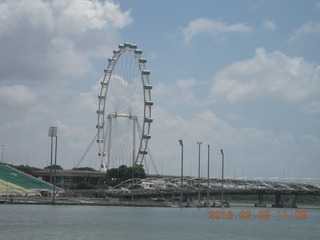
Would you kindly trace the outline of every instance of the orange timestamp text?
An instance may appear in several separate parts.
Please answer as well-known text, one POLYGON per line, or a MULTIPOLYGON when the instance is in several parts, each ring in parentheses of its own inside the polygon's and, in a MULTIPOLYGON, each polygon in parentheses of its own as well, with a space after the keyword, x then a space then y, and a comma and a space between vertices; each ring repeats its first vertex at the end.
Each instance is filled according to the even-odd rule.
MULTIPOLYGON (((271 215, 271 212, 266 210, 267 211, 258 211, 257 213, 253 213, 253 212, 249 210, 247 211, 240 211, 236 213, 232 211, 209 211, 209 219, 261 219, 270 219, 271 215)), ((276 212, 276 216, 280 219, 305 219, 309 216, 308 215, 307 211, 278 211, 276 212)))

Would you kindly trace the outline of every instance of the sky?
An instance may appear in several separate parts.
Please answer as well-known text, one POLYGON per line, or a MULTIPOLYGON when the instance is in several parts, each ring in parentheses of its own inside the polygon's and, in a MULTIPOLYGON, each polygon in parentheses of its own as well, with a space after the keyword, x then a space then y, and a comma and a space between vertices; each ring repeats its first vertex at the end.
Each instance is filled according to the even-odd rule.
MULTIPOLYGON (((151 138, 149 145, 150 156, 146 159, 145 165, 149 173, 180 175, 181 147, 178 140, 182 138, 184 145, 184 175, 197 176, 199 152, 198 142, 202 142, 200 149, 200 166, 201 176, 206 176, 209 149, 210 177, 221 177, 221 148, 224 152, 224 177, 239 177, 320 178, 320 1, 252 0, 235 1, 189 0, 164 1, 130 0, 107 1, 85 0, 0 0, 0 143, 2 147, 2 160, 6 163, 17 165, 23 164, 42 168, 50 164, 50 139, 48 135, 49 126, 58 126, 58 164, 67 170, 76 167, 96 133, 99 84, 104 74, 103 69, 107 67, 107 60, 120 43, 129 42, 137 44, 143 51, 142 56, 148 60, 147 65, 151 72, 152 96, 154 103, 152 110, 151 138), (152 159, 157 169, 152 168, 152 159)), ((98 144, 94 143, 80 165, 99 169, 98 144)))

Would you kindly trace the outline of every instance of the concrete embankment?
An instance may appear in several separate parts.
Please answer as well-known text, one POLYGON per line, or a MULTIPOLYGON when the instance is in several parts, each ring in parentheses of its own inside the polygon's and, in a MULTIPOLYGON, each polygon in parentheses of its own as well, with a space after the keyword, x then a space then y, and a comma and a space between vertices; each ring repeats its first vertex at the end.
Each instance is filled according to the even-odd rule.
POLYGON ((11 198, 0 198, 0 204, 18 204, 23 205, 23 204, 46 205, 73 205, 96 206, 126 206, 147 207, 171 207, 172 203, 165 201, 120 201, 117 199, 107 199, 85 198, 57 198, 53 200, 52 198, 11 198))

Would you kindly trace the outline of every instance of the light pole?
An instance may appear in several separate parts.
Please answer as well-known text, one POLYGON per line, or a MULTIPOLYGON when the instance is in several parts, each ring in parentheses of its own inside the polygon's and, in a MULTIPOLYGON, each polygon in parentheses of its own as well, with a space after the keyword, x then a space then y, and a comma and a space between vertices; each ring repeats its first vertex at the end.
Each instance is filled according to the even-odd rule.
POLYGON ((209 207, 209 202, 210 204, 209 197, 209 188, 210 190, 209 186, 210 182, 209 177, 209 169, 210 163, 209 165, 210 155, 210 146, 208 143, 208 163, 207 178, 207 207, 209 207))
POLYGON ((131 191, 131 200, 133 203, 134 199, 134 192, 133 188, 134 184, 134 164, 135 166, 134 161, 134 151, 133 149, 133 154, 132 165, 131 178, 132 176, 131 186, 132 184, 131 191))
POLYGON ((50 172, 50 183, 52 183, 52 169, 53 151, 53 137, 55 137, 56 138, 55 145, 55 156, 54 173, 54 181, 53 198, 53 205, 55 202, 55 195, 56 177, 56 173, 57 157, 57 127, 52 127, 52 125, 49 129, 48 136, 51 137, 51 155, 50 172))
POLYGON ((133 144, 132 149, 133 153, 132 160, 132 174, 131 172, 132 178, 132 183, 131 196, 131 200, 133 203, 134 199, 134 188, 133 190, 134 184, 134 174, 135 158, 135 118, 133 118, 133 135, 132 140, 133 144))
POLYGON ((53 203, 55 203, 56 186, 56 174, 57 158, 57 141, 58 137, 56 134, 55 138, 56 136, 55 149, 55 157, 54 172, 54 188, 53 193, 54 191, 53 199, 53 203))
POLYGON ((183 200, 183 140, 179 140, 179 142, 181 146, 181 191, 180 200, 180 204, 183 200))
POLYGON ((197 143, 199 147, 199 151, 198 166, 198 200, 200 203, 200 149, 202 142, 197 142, 197 143))
POLYGON ((3 143, 2 145, 2 161, 1 162, 3 166, 4 163, 4 149, 5 145, 3 143))
POLYGON ((54 138, 57 134, 57 127, 49 127, 48 136, 51 137, 51 149, 50 164, 50 182, 52 185, 52 170, 53 154, 53 136, 54 138))
POLYGON ((224 202, 223 204, 224 198, 223 200, 224 195, 223 197, 224 189, 223 183, 224 181, 224 153, 222 149, 221 148, 222 162, 222 174, 221 189, 221 206, 224 207, 224 202))

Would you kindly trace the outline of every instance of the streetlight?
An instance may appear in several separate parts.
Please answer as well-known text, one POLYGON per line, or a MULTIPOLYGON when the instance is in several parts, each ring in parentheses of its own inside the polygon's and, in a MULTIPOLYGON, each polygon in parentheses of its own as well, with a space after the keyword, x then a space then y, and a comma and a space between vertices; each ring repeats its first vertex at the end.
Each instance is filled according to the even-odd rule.
POLYGON ((132 144, 133 142, 132 149, 133 153, 132 158, 132 173, 131 171, 132 179, 131 196, 131 200, 133 203, 134 199, 134 188, 133 190, 134 184, 134 174, 135 158, 135 119, 137 118, 132 118, 133 120, 133 131, 132 144))
POLYGON ((48 136, 51 137, 51 151, 50 166, 50 183, 52 183, 52 169, 53 153, 53 137, 56 137, 57 135, 57 127, 51 127, 53 126, 49 127, 48 136))
POLYGON ((209 202, 210 204, 209 197, 209 186, 210 182, 209 177, 209 166, 210 152, 210 146, 208 143, 208 163, 207 178, 207 183, 208 181, 207 186, 207 207, 209 207, 209 202))
POLYGON ((197 143, 199 147, 199 152, 198 167, 198 200, 200 203, 200 149, 202 142, 197 142, 197 143))
POLYGON ((52 167, 53 149, 53 137, 55 137, 56 138, 55 147, 55 155, 54 172, 54 181, 53 198, 53 205, 55 202, 55 196, 56 178, 56 173, 57 157, 57 127, 52 127, 52 125, 49 129, 48 136, 51 137, 51 154, 50 177, 50 183, 52 183, 52 167))
POLYGON ((180 204, 183 200, 183 140, 179 140, 179 142, 181 146, 181 191, 180 200, 180 204))
POLYGON ((221 194, 221 203, 222 205, 220 206, 224 207, 224 205, 223 201, 224 201, 223 197, 224 189, 223 185, 224 179, 224 153, 222 149, 221 148, 222 162, 222 178, 221 187, 222 185, 221 194))
POLYGON ((2 166, 4 163, 4 156, 3 158, 4 154, 4 149, 5 145, 3 143, 2 146, 2 166))

